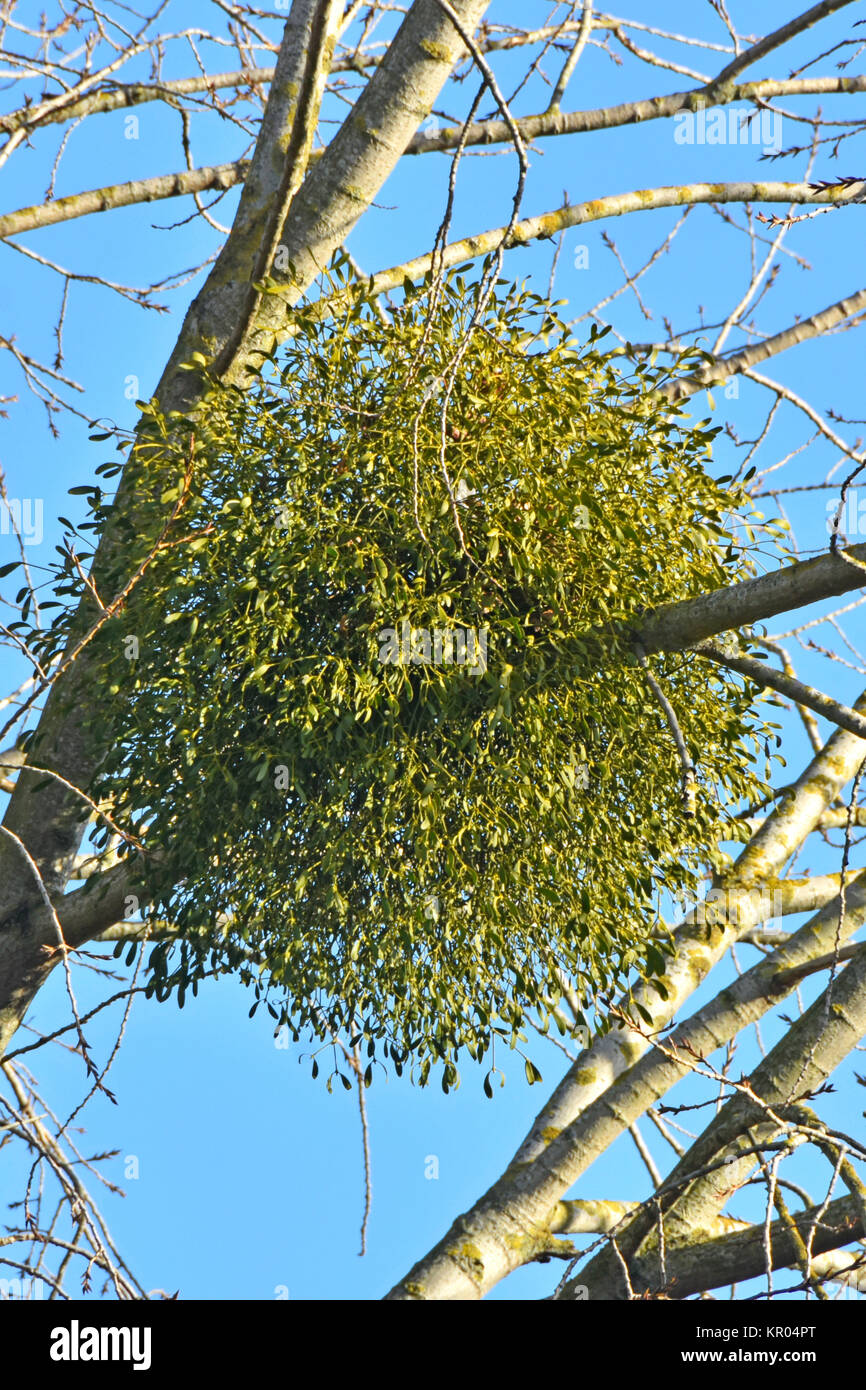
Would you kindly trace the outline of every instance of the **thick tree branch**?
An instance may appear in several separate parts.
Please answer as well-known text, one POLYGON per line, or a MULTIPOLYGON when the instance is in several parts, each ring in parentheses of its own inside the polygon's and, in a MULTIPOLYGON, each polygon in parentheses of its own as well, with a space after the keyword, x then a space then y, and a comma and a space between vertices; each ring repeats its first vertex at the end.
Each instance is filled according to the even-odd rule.
POLYGON ((745 676, 762 688, 770 688, 813 710, 840 727, 846 729, 866 739, 866 717, 802 682, 796 678, 769 666, 766 662, 744 655, 729 652, 726 648, 708 641, 702 641, 693 648, 703 657, 745 676))
MULTIPOLYGON (((244 180, 250 160, 242 159, 226 164, 176 172, 85 191, 56 200, 0 214, 0 239, 82 216, 127 206, 217 189, 227 189, 244 180)), ((718 369, 708 365, 692 378, 685 378, 668 389, 670 399, 678 399, 758 362, 814 334, 809 332, 810 319, 785 331, 788 341, 776 343, 775 337, 727 358, 718 358, 718 369)), ((525 141, 542 134, 555 135, 599 128, 590 124, 580 125, 576 118, 594 113, 577 113, 564 117, 545 115, 515 119, 515 127, 525 141), (537 127, 554 124, 562 128, 543 130, 537 127)), ((454 149, 460 141, 462 127, 447 128, 432 135, 415 135, 405 149, 404 154, 419 154, 454 149)), ((471 126, 466 146, 509 142, 513 138, 505 121, 488 122, 471 126)), ((824 79, 841 91, 866 91, 866 76, 854 79, 824 79)), ((823 191, 805 199, 792 199, 817 203, 846 201, 844 192, 823 191)), ((750 86, 786 88, 802 85, 816 90, 817 82, 805 83, 763 83, 750 86)), ((325 151, 310 151, 310 164, 317 163, 325 151)), ((458 263, 471 253, 455 251, 453 263, 458 263)), ((422 263, 422 259, 406 263, 405 273, 412 273, 412 267, 422 263)), ((761 201, 785 202, 789 197, 767 197, 761 201)), ((395 275, 402 267, 380 272, 381 276, 395 275)), ((634 209, 624 208, 601 215, 617 215, 634 209)), ((395 288, 402 280, 402 274, 385 288, 395 288)), ((525 244, 531 237, 525 236, 510 244, 525 244)), ((534 233, 539 236, 552 236, 551 230, 534 233)), ((738 91, 729 99, 734 100, 747 94, 738 91)), ((826 326, 832 326, 838 318, 832 317, 826 326)), ((487 239, 495 234, 491 232, 480 234, 487 239)), ((466 247, 466 241, 453 245, 466 247)))
POLYGON ((692 599, 681 600, 658 609, 642 620, 635 634, 646 652, 671 652, 693 647, 715 634, 751 625, 779 614, 866 586, 866 542, 839 553, 828 553, 808 561, 793 563, 759 577, 746 580, 692 599))
MULTIPOLYGON (((681 1298, 716 1287, 725 1287, 765 1272, 765 1227, 721 1214, 688 1244, 665 1251, 669 1297, 681 1298), (742 1243, 730 1242, 733 1235, 740 1235, 742 1243)), ((807 1240, 812 1227, 823 1232, 823 1240, 812 1243, 811 1274, 815 1280, 838 1282, 863 1290, 866 1286, 866 1261, 863 1250, 844 1256, 836 1252, 857 1237, 857 1226, 849 1227, 848 1218, 859 1214, 851 1196, 837 1201, 826 1208, 814 1207, 796 1214, 794 1225, 800 1237, 807 1240), (822 1250, 823 1241, 836 1241, 841 1233, 845 1239, 822 1250)), ((640 1204, 633 1202, 586 1200, 567 1200, 560 1203, 551 1228, 559 1234, 602 1234, 615 1231, 640 1204)), ((770 1225, 770 1244, 774 1253, 773 1268, 797 1267, 797 1258, 785 1258, 796 1238, 787 1223, 779 1221, 770 1225), (788 1243, 778 1237, 784 1232, 788 1243)), ((638 1260, 631 1274, 635 1292, 650 1290, 658 1271, 658 1258, 638 1260)), ((600 1296, 599 1289, 588 1291, 590 1298, 600 1296)), ((579 1273, 573 1282, 585 1288, 579 1273)))
MULTIPOLYGON (((323 270, 333 254, 344 242, 404 153, 420 122, 424 119, 464 45, 460 34, 436 0, 415 0, 389 49, 387 59, 376 71, 352 111, 300 189, 285 224, 277 256, 269 271, 274 292, 263 297, 253 332, 246 339, 231 372, 242 379, 248 358, 253 364, 287 334, 286 310, 323 270)), ((462 0, 452 7, 466 33, 472 33, 486 8, 486 0, 462 0)), ((207 324, 190 325, 205 343, 210 337, 207 324)))
POLYGON ((226 164, 156 176, 90 190, 0 215, 0 240, 22 233, 94 213, 217 189, 228 189, 244 181, 251 161, 243 159, 226 164))
MULTIPOLYGON (((52 913, 41 902, 29 907, 23 907, 0 923, 0 1057, 4 1054, 9 1041, 35 994, 63 958, 52 913)), ((85 886, 55 900, 54 906, 66 944, 71 950, 80 946, 123 917, 130 898, 139 892, 135 885, 136 862, 125 863, 89 880, 85 886)))
MULTIPOLYGON (((627 102, 614 106, 564 113, 554 110, 517 118, 517 125, 522 138, 528 143, 546 137, 588 133, 661 119, 668 119, 683 111, 689 112, 737 102, 763 103, 778 97, 796 97, 810 95, 855 94, 866 90, 866 77, 859 75, 846 78, 824 77, 797 79, 766 79, 731 86, 714 98, 710 96, 711 84, 672 94, 627 102)), ((454 149, 460 141, 462 126, 446 126, 437 131, 416 136, 405 152, 414 155, 454 149)), ((481 147, 508 143, 511 138, 504 120, 490 120, 470 123, 465 138, 467 146, 481 147)))
POLYGON ((261 292, 255 286, 267 272, 286 219, 307 170, 321 102, 342 14, 340 0, 295 0, 286 25, 260 131, 230 235, 199 294, 188 311, 176 346, 155 394, 164 408, 191 408, 201 387, 196 373, 179 373, 178 368, 198 350, 212 360, 218 375, 228 376, 261 308, 261 292))
MULTIPOLYGON (((506 246, 512 248, 526 245, 537 239, 549 239, 569 228, 628 214, 668 207, 737 202, 752 202, 810 204, 847 202, 851 197, 842 190, 811 190, 808 184, 766 181, 746 181, 730 183, 700 183, 658 187, 608 195, 582 203, 572 204, 517 222, 506 240, 506 246)), ((502 243, 508 228, 501 226, 446 244, 441 253, 441 265, 445 269, 490 253, 502 243)), ((377 295, 399 287, 405 278, 420 279, 432 268, 432 252, 370 275, 369 290, 377 295)), ((330 305, 340 304, 341 298, 336 296, 326 302, 330 305)))
MULTIPOLYGON (((539 1115, 510 1167, 469 1212, 460 1217, 445 1237, 388 1296, 395 1299, 478 1298, 519 1265, 534 1258, 556 1204, 609 1141, 606 1116, 596 1116, 587 1124, 582 1114, 649 1050, 646 1026, 640 1030, 616 1028, 582 1052, 539 1115), (471 1263, 460 1256, 468 1244, 475 1251, 471 1263)), ((859 767, 864 755, 864 741, 846 731, 836 731, 747 846, 720 887, 724 890, 756 889, 779 874, 789 858, 859 767)), ((748 912, 737 911, 735 922, 729 910, 705 914, 704 922, 683 923, 676 933, 677 948, 664 977, 666 997, 638 985, 633 996, 652 1018, 651 1030, 663 1030, 737 937, 751 929, 748 912)), ((617 1106, 614 1124, 630 1123, 617 1106)), ((655 1097, 648 1095, 636 1113, 640 1114, 655 1097)), ((628 1016, 632 1005, 625 1000, 621 1007, 628 1016)), ((866 710, 866 693, 857 704, 866 710)))
MULTIPOLYGON (((707 1239, 703 1230, 687 1243, 666 1246, 664 1292, 668 1298, 682 1299, 699 1292, 740 1282, 762 1275, 766 1269, 766 1237, 763 1223, 707 1239)), ((808 1242, 816 1257, 838 1250, 866 1235, 863 1220, 851 1195, 831 1202, 826 1208, 816 1207, 791 1214, 796 1236, 787 1221, 777 1220, 770 1224, 771 1268, 775 1270, 799 1265, 799 1241, 808 1242)), ((634 1297, 659 1291, 659 1255, 653 1252, 628 1262, 634 1297)), ((561 1297, 573 1297, 576 1286, 588 1286, 589 1298, 616 1301, 629 1297, 620 1283, 583 1272, 568 1286, 561 1297)), ((814 1277, 835 1279, 839 1266, 816 1259, 813 1265, 814 1277)))
MULTIPOLYGON (((862 873, 847 890, 845 922, 839 932, 839 896, 827 900, 818 914, 769 955, 762 959, 680 1024, 665 1041, 663 1049, 650 1048, 595 1101, 584 1108, 568 1134, 573 1153, 580 1155, 579 1170, 583 1173, 622 1132, 691 1070, 696 1057, 708 1057, 776 1007, 783 994, 793 989, 805 973, 825 967, 836 955, 826 949, 846 940, 866 922, 866 875, 862 873)), ((838 958, 847 960, 852 953, 842 946, 838 958)))
POLYGON ((706 365, 693 374, 683 377, 660 389, 667 399, 675 402, 686 398, 705 388, 716 385, 800 343, 822 335, 866 309, 866 289, 863 289, 765 339, 706 365))
MULTIPOLYGON (((705 1228, 754 1166, 753 1145, 770 1141, 785 1130, 786 1108, 823 1084, 866 1031, 866 952, 860 951, 832 982, 832 999, 825 991, 795 1023, 758 1066, 747 1083, 722 1108, 675 1167, 665 1186, 683 1185, 665 1213, 665 1238, 672 1244, 687 1243, 694 1231, 705 1228)), ((655 1218, 641 1213, 630 1226, 620 1245, 627 1255, 655 1245, 655 1218)), ((620 1266, 605 1250, 584 1271, 586 1283, 596 1276, 622 1290, 620 1266)))

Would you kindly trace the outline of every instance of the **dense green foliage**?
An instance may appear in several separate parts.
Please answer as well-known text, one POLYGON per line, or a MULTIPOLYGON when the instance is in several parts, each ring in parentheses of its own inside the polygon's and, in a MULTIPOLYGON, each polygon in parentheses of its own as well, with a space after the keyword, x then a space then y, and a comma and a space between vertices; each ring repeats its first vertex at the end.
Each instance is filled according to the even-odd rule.
MULTIPOLYGON (((675 743, 628 640, 642 610, 729 583, 749 570, 748 554, 731 538, 731 516, 749 511, 742 491, 713 481, 706 467, 713 436, 652 391, 667 374, 605 353, 596 338, 576 346, 548 303, 502 286, 470 330, 480 291, 455 274, 432 299, 429 284, 412 289, 388 322, 357 296, 331 320, 310 305, 297 311, 293 336, 247 392, 214 387, 193 426, 146 410, 147 441, 134 453, 135 523, 115 550, 117 589, 149 554, 150 562, 120 611, 94 637, 106 689, 96 718, 111 719, 116 738, 92 791, 158 856, 150 862, 155 915, 179 927, 181 941, 152 948, 150 985, 160 998, 185 992, 209 968, 238 970, 293 1029, 360 1036, 370 1058, 386 1056, 424 1080, 438 1058, 447 1089, 461 1048, 481 1058, 496 1038, 518 1045, 526 1009, 548 1022, 565 972, 588 1002, 634 973, 660 975, 665 954, 652 939, 658 889, 692 885, 726 830, 739 798, 760 793, 756 756, 768 736, 739 681, 684 654, 653 662, 699 770, 697 814, 685 815, 675 743), (476 666, 445 661, 455 626, 476 635, 476 666)), ((112 523, 111 508, 95 496, 97 528, 112 523)))

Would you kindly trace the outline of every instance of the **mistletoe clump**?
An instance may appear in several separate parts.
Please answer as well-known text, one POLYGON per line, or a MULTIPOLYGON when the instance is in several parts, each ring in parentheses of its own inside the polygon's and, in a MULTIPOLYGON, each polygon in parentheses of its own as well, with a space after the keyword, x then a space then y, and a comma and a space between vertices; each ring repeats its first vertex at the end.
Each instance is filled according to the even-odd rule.
MULTIPOLYGON (((371 1058, 387 1057, 425 1080, 438 1059, 448 1089, 462 1048, 479 1060, 498 1037, 516 1046, 529 1009, 545 1026, 570 980, 586 1007, 630 977, 661 975, 665 958, 655 932, 658 887, 688 887, 729 832, 732 807, 763 790, 754 758, 766 736, 739 681, 684 654, 653 660, 698 772, 696 812, 684 815, 677 747, 629 638, 643 611, 729 583, 752 569, 730 519, 747 506, 744 494, 707 473, 713 429, 693 425, 656 390, 667 374, 645 363, 627 375, 596 338, 576 346, 550 303, 500 284, 489 298, 458 275, 412 287, 388 320, 356 293, 326 318, 317 304, 294 311, 292 340, 268 360, 250 390, 214 386, 193 423, 147 411, 147 443, 137 445, 135 521, 117 552, 117 584, 142 569, 122 608, 95 636, 113 742, 91 791, 146 849, 154 917, 170 922, 178 937, 151 950, 149 989, 183 996, 207 970, 234 969, 266 999, 275 1018, 323 1039, 346 1029, 371 1058)), ((114 524, 100 497, 98 526, 114 524)))

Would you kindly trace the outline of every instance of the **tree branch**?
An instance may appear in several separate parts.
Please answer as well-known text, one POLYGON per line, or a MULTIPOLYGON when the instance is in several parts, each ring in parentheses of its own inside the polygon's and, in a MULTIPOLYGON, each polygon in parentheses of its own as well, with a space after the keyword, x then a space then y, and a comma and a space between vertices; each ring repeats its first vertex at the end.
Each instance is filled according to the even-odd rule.
POLYGON ((661 394, 673 402, 680 401, 707 387, 714 386, 747 369, 798 344, 826 333, 841 323, 866 309, 866 289, 863 289, 765 339, 706 365, 693 374, 681 378, 661 388, 661 394))
MULTIPOLYGON (((702 1231, 686 1244, 665 1246, 666 1297, 681 1299, 709 1289, 723 1287, 759 1276, 766 1271, 766 1238, 764 1225, 755 1223, 746 1229, 705 1239, 702 1231)), ((779 1219, 770 1224, 771 1269, 788 1268, 799 1264, 799 1240, 809 1241, 812 1252, 818 1256, 837 1250, 866 1235, 863 1221, 850 1195, 830 1203, 791 1214, 789 1221, 779 1219)), ((566 1300, 573 1297, 576 1286, 588 1287, 590 1299, 621 1301, 626 1297, 621 1282, 593 1277, 583 1272, 567 1285, 561 1297, 566 1300)), ((654 1253, 629 1261, 629 1273, 635 1296, 659 1291, 659 1256, 654 1253)), ((835 1266, 815 1263, 814 1274, 818 1277, 835 1278, 835 1266)))
MULTIPOLYGON (((9 1042, 34 995, 64 957, 63 949, 59 947, 54 916, 45 904, 39 903, 19 909, 0 923, 0 1058, 4 1054, 9 1042)), ((95 875, 81 888, 54 900, 54 911, 60 923, 65 943, 71 949, 78 947, 122 917, 130 895, 141 891, 135 887, 136 861, 131 859, 101 875, 95 875)))
POLYGON ((700 655, 743 675, 763 688, 770 688, 815 711, 840 727, 866 739, 866 717, 853 710, 792 676, 771 667, 767 663, 745 655, 729 653, 726 648, 705 640, 692 648, 700 655))
MULTIPOLYGON (((815 192, 806 184, 767 181, 763 182, 748 181, 729 183, 700 183, 659 187, 609 195, 577 204, 566 204, 558 209, 518 221, 505 241, 507 248, 524 246, 536 239, 549 239, 569 228, 635 212, 690 205, 737 202, 794 203, 798 204, 837 203, 848 201, 851 196, 843 190, 825 189, 815 192)), ((508 228, 501 226, 446 244, 441 253, 442 268, 447 269, 468 260, 487 255, 502 243, 508 228)), ((369 281, 370 293, 378 295, 400 286, 405 278, 420 279, 431 269, 433 257, 432 253, 419 256, 371 275, 369 281)), ((323 303, 323 308, 340 304, 345 296, 334 296, 323 303)), ((440 265, 440 252, 435 261, 440 265)))
POLYGON ((92 214, 143 203, 198 193, 212 189, 228 189, 243 181, 250 167, 248 158, 231 163, 162 175, 94 189, 0 215, 0 240, 25 232, 92 214))
MULTIPOLYGON (((653 1021, 640 1030, 617 1027, 582 1052, 533 1123, 532 1129, 504 1175, 387 1296, 392 1299, 479 1298, 511 1271, 534 1257, 556 1204, 594 1158, 655 1099, 647 1087, 640 1090, 633 1110, 613 1086, 649 1049, 648 1029, 662 1031, 735 940, 751 928, 748 909, 734 923, 728 910, 706 915, 704 924, 682 924, 676 933, 677 948, 664 975, 665 997, 641 985, 621 1007, 627 1015, 637 1001, 653 1021), (460 1254, 470 1244, 475 1251, 469 1263, 460 1254)), ((837 731, 793 786, 788 797, 763 824, 725 878, 722 887, 731 891, 771 882, 862 763, 864 742, 848 731, 837 731)), ((821 925, 835 933, 838 917, 834 907, 821 925)), ((863 905, 854 886, 848 895, 853 913, 863 905)), ((768 1008, 769 975, 761 993, 761 1010, 768 1008)), ((866 693, 858 703, 866 708, 866 693)))
POLYGON ((750 625, 788 611, 866 586, 866 542, 836 554, 828 553, 808 561, 796 562, 759 577, 743 581, 691 599, 685 599, 663 606, 642 619, 635 635, 646 652, 680 651, 698 644, 716 634, 750 625))
MULTIPOLYGON (((693 1231, 704 1228, 754 1166, 753 1145, 769 1141, 785 1129, 786 1108, 820 1087, 866 1032, 866 952, 861 951, 832 982, 832 1005, 826 989, 759 1064, 746 1085, 741 1086, 714 1117, 665 1181, 668 1188, 684 1184, 665 1215, 665 1238, 673 1245, 688 1241, 693 1231)), ((654 1244, 654 1217, 641 1213, 630 1226, 624 1244, 637 1255, 654 1244)), ((591 1270, 615 1282, 621 1277, 608 1252, 601 1252, 584 1272, 584 1282, 589 1282, 591 1270)))

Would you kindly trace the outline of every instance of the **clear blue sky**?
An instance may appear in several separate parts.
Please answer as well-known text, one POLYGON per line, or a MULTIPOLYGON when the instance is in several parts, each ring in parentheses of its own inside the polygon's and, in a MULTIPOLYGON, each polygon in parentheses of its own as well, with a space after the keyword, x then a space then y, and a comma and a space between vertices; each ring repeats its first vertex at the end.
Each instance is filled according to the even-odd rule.
MULTIPOLYGON (((377 1298, 383 1294, 500 1173, 566 1062, 549 1043, 532 1048, 545 1084, 529 1089, 519 1058, 492 1102, 483 1098, 480 1073, 467 1068, 458 1092, 420 1091, 393 1077, 367 1092, 373 1160, 373 1210, 366 1258, 357 1258, 363 1189, 357 1097, 312 1081, 301 1047, 276 1051, 267 1015, 246 1019, 252 997, 235 983, 205 986, 184 1010, 140 1001, 133 1010, 123 1047, 108 1079, 119 1104, 99 1098, 85 1112, 82 1152, 120 1151, 105 1167, 126 1197, 106 1196, 102 1204, 115 1240, 145 1285, 200 1298, 272 1298, 279 1285, 305 1299, 377 1298), (132 1154, 140 1176, 125 1182, 123 1165, 132 1154), (430 1155, 438 1158, 438 1179, 424 1177, 430 1155)), ((524 202, 525 215, 600 195, 701 179, 802 178, 804 156, 758 163, 752 146, 689 146, 675 143, 671 121, 538 143, 524 202)), ((126 385, 135 376, 141 396, 151 393, 199 280, 163 297, 170 314, 142 310, 103 287, 73 284, 64 339, 66 372, 87 388, 77 403, 84 413, 130 427, 136 416, 126 385)), ((21 237, 23 245, 78 272, 141 285, 198 262, 219 243, 200 218, 172 232, 154 229, 190 216, 193 203, 182 199, 85 218, 21 237)), ((610 311, 618 331, 639 340, 662 335, 662 312, 680 329, 717 320, 749 283, 748 242, 727 234, 709 208, 698 208, 641 287, 655 321, 646 323, 632 294, 623 294, 610 311)), ((82 518, 81 501, 65 491, 91 479, 108 446, 89 443, 85 423, 66 415, 56 441, 2 353, 0 395, 19 390, 21 400, 0 423, 0 455, 11 497, 44 499, 45 536, 27 558, 46 564, 62 532, 55 515, 82 518)), ((780 254, 779 288, 758 313, 761 327, 772 332, 862 287, 862 207, 817 218, 790 232, 788 242, 812 269, 780 254)), ((56 195, 182 168, 178 116, 160 103, 139 107, 139 139, 124 139, 124 113, 96 117, 73 132, 57 179, 56 195)), ((443 202, 449 160, 437 154, 402 163, 350 241, 365 272, 428 250, 443 202)), ((606 229, 633 271, 676 223, 675 210, 640 214, 567 233, 555 285, 575 315, 619 285, 621 272, 601 236, 606 229), (588 246, 589 269, 575 268, 575 247, 588 246)), ((854 334, 789 352, 765 367, 818 407, 862 418, 862 338, 854 334)), ((35 356, 50 361, 62 283, 47 270, 4 246, 1 331, 35 356)), ((565 109, 603 105, 694 85, 692 79, 590 49, 581 63, 565 109)), ((513 153, 488 152, 465 162, 452 235, 506 222, 516 166, 513 153)), ((584 1177, 574 1195, 623 1199, 646 1194, 646 1174, 627 1135, 584 1177)), ((3 210, 42 201, 57 143, 56 127, 5 167, 3 210)), ((798 61, 856 33, 852 8, 758 65, 753 75, 786 76, 798 61)), ((56 1049, 44 1049, 33 1062, 48 1097, 58 1110, 70 1109, 86 1083, 81 1063, 56 1049)), ((711 9, 679 0, 656 0, 652 24, 725 42, 725 30, 711 9)), ((223 162, 240 154, 244 138, 234 126, 205 117, 192 121, 196 162, 223 162)), ((816 493, 789 508, 802 549, 825 548, 825 494, 816 493)), ((755 389, 745 384, 737 401, 716 400, 717 413, 744 437, 755 436, 766 406, 755 389)), ((507 270, 545 289, 553 248, 547 243, 509 255, 507 270)), ((757 8, 734 0, 731 9, 742 25, 771 29, 796 13, 794 5, 771 0, 757 8)), ((548 1265, 520 1272, 492 1297, 542 1297, 559 1274, 548 1265)), ((848 1067, 822 1112, 846 1126, 863 1106, 848 1067)), ((47 1032, 66 1018, 60 975, 39 995, 30 1021, 47 1032)), ((826 145, 814 165, 815 178, 863 172, 866 158, 857 140, 834 162, 826 145)), ((789 481, 818 481, 837 454, 820 441, 799 457, 789 481)), ((770 451, 779 459, 808 436, 800 415, 784 409, 770 451)), ((547 4, 491 5, 491 18, 541 25, 548 18, 547 4)), ((97 1057, 108 1055, 119 1015, 112 1011, 86 1027, 97 1057)), ((106 993, 104 980, 81 968, 75 981, 82 1009, 106 993)), ((836 666, 833 693, 849 703, 858 692, 858 674, 836 666)), ((525 52, 496 64, 505 93, 520 79, 525 52)), ((862 98, 824 101, 825 114, 844 120, 861 113, 862 98)), ((167 25, 202 22, 200 6, 172 4, 167 25)), ((808 859, 813 872, 838 870, 838 853, 826 847, 808 859)), ((465 108, 468 86, 446 92, 438 105, 458 115, 465 108)), ((709 75, 723 56, 692 48, 688 62, 709 75)), ((782 147, 808 139, 808 127, 785 120, 782 147)), ((174 56, 167 75, 184 77, 195 70, 190 54, 174 56)), ((517 113, 539 109, 538 85, 516 99, 517 113)), ((729 472, 734 449, 722 436, 716 453, 720 472, 729 472)), ((788 745, 795 772, 807 746, 796 728, 788 745)), ((757 1052, 745 1042, 734 1070, 744 1072, 757 1052)), ((228 223, 237 196, 230 193, 215 214, 228 223)), ((643 20, 648 7, 628 3, 622 12, 643 20)), ((810 111, 813 99, 791 100, 785 109, 810 111)), ((765 1044, 778 1037, 781 1024, 767 1021, 765 1044)), ((736 1209, 746 1215, 758 1205, 745 1194, 736 1209)), ((696 419, 710 412, 703 395, 694 402, 696 419)), ((209 60, 218 71, 234 64, 218 53, 209 60)), ((834 74, 836 54, 815 69, 834 74)), ((17 1191, 14 1165, 3 1191, 17 1191)), ((4 691, 19 675, 9 662, 4 691)), ((697 1094, 687 1083, 676 1099, 697 1094)))

